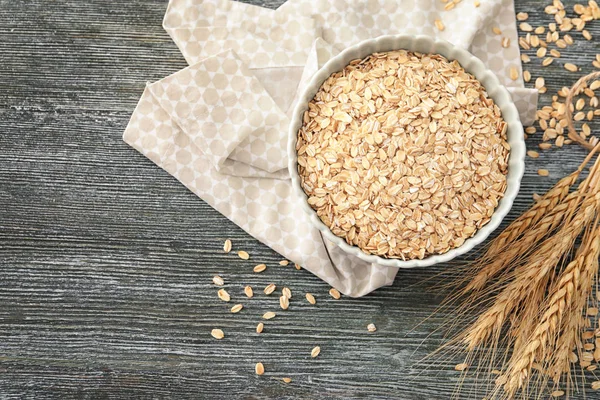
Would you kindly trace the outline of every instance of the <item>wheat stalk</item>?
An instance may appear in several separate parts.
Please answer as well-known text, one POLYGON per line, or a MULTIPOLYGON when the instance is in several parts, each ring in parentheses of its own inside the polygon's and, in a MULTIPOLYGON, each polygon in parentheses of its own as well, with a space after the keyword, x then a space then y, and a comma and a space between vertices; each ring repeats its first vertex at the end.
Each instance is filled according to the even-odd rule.
POLYGON ((571 247, 586 225, 591 222, 600 203, 600 193, 596 193, 593 197, 586 198, 583 203, 581 212, 576 214, 572 220, 562 226, 557 233, 545 241, 531 256, 528 262, 520 265, 515 269, 513 278, 498 295, 493 305, 479 317, 475 323, 468 329, 464 341, 469 351, 480 345, 495 332, 500 330, 507 318, 511 316, 516 307, 522 302, 533 289, 547 282, 550 269, 555 267, 560 260, 571 247))
POLYGON ((570 369, 572 349, 576 348, 581 352, 580 334, 584 330, 585 324, 585 319, 583 316, 583 310, 585 309, 592 292, 593 281, 597 278, 599 264, 598 259, 600 252, 600 227, 597 226, 598 221, 597 219, 589 255, 587 259, 578 281, 575 285, 572 304, 568 311, 570 314, 570 319, 565 318, 563 332, 556 340, 556 351, 554 351, 548 363, 548 371, 556 385, 559 383, 563 373, 567 372, 567 384, 570 384, 570 369))
POLYGON ((571 361, 572 350, 577 340, 577 337, 583 324, 583 317, 571 315, 561 335, 557 340, 557 346, 551 362, 546 371, 548 375, 553 381, 555 385, 560 384, 563 374, 567 374, 566 379, 568 387, 570 380, 571 361))
POLYGON ((554 209, 569 193, 570 188, 576 181, 597 150, 600 148, 600 143, 592 150, 580 165, 574 172, 558 181, 556 185, 545 194, 528 210, 511 223, 506 229, 491 242, 483 257, 485 259, 491 259, 497 256, 500 252, 517 239, 530 227, 534 225, 539 221, 550 211, 554 209))
POLYGON ((588 232, 585 236, 574 260, 570 262, 562 273, 557 283, 549 290, 550 298, 542 308, 544 312, 525 345, 519 346, 515 345, 513 356, 509 363, 504 388, 509 397, 513 397, 516 391, 527 385, 532 375, 532 367, 536 361, 543 365, 547 362, 547 357, 553 353, 552 349, 560 328, 564 319, 568 318, 573 307, 572 302, 577 295, 576 291, 580 281, 580 277, 586 268, 594 263, 598 259, 600 243, 600 238, 595 238, 588 232))
POLYGON ((501 328, 520 302, 525 298, 532 287, 536 287, 544 281, 547 276, 548 271, 568 249, 571 246, 570 237, 563 237, 550 240, 543 245, 539 251, 544 253, 534 255, 540 259, 536 262, 520 268, 516 273, 521 276, 514 278, 502 291, 497 297, 493 305, 479 317, 475 323, 469 328, 465 339, 469 351, 482 344, 495 332, 499 332, 501 328))
POLYGON ((533 249, 535 245, 562 222, 570 211, 576 208, 581 199, 578 195, 574 194, 568 196, 565 203, 561 204, 554 209, 552 213, 548 214, 521 240, 500 253, 495 259, 488 262, 483 266, 479 268, 479 271, 472 277, 470 282, 463 288, 462 295, 479 291, 487 285, 491 279, 503 271, 517 259, 522 258, 533 249))
MULTIPOLYGON (((562 198, 562 202, 554 206, 550 212, 544 215, 533 224, 528 225, 528 233, 517 241, 513 241, 510 246, 505 246, 492 257, 487 254, 469 268, 473 273, 466 272, 466 276, 472 278, 462 291, 462 295, 481 290, 494 277, 504 270, 518 258, 522 258, 533 250, 537 244, 565 220, 570 218, 580 205, 588 188, 593 188, 592 193, 596 192, 600 176, 597 172, 600 168, 600 158, 598 158, 591 169, 588 177, 581 183, 576 191, 562 198)), ((553 196, 553 202, 558 198, 564 189, 566 183, 560 184, 560 182, 550 191, 557 190, 553 196)), ((600 148, 598 144, 595 149, 600 148)), ((586 165, 582 163, 581 168, 586 165)))

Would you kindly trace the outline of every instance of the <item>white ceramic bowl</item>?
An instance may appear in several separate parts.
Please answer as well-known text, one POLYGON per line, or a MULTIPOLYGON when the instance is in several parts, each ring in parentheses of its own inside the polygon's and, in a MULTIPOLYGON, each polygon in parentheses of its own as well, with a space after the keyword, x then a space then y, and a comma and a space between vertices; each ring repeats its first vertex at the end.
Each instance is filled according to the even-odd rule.
POLYGON ((516 108, 507 90, 500 83, 494 73, 487 69, 483 62, 465 50, 457 47, 448 42, 434 39, 428 36, 390 35, 367 40, 346 49, 331 59, 314 75, 301 95, 292 117, 289 132, 288 152, 290 157, 288 167, 295 195, 302 199, 303 209, 308 215, 313 225, 321 231, 324 238, 338 246, 346 252, 370 263, 393 267, 407 268, 428 266, 448 261, 469 251, 482 242, 497 228, 509 211, 518 192, 524 169, 525 146, 523 128, 516 108), (489 95, 499 107, 508 126, 507 137, 511 148, 508 165, 507 186, 505 194, 488 223, 478 230, 474 236, 468 239, 460 246, 441 254, 431 255, 421 260, 417 259, 413 260, 389 259, 364 253, 359 247, 349 245, 341 238, 333 234, 308 204, 306 195, 302 188, 297 168, 297 154, 296 150, 297 134, 301 126, 304 112, 324 81, 333 73, 340 71, 355 59, 361 59, 373 53, 391 51, 400 49, 423 53, 438 53, 451 60, 457 60, 464 69, 474 75, 485 87, 489 95))

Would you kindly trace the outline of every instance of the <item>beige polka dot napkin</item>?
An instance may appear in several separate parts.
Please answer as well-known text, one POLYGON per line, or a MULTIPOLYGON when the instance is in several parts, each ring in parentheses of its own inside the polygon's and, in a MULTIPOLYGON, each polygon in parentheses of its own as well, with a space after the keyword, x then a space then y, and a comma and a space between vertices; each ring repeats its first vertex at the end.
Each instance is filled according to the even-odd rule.
POLYGON ((393 282, 398 269, 366 263, 346 254, 328 242, 313 228, 293 195, 287 172, 286 138, 290 115, 300 91, 311 76, 331 57, 346 47, 368 38, 397 33, 424 34, 441 38, 468 49, 487 64, 511 93, 525 124, 533 122, 537 105, 537 91, 524 88, 523 79, 511 80, 508 71, 514 67, 521 72, 513 0, 484 0, 478 8, 473 1, 463 0, 449 11, 440 0, 290 0, 276 11, 229 0, 171 0, 164 21, 164 26, 191 66, 157 82, 148 84, 124 134, 124 140, 174 176, 198 196, 252 235, 292 261, 299 264, 349 296, 361 296, 393 282), (445 28, 442 32, 434 26, 436 18, 442 20, 445 28), (511 40, 507 49, 500 45, 504 36, 511 40), (492 27, 498 27, 502 34, 493 33, 492 27))

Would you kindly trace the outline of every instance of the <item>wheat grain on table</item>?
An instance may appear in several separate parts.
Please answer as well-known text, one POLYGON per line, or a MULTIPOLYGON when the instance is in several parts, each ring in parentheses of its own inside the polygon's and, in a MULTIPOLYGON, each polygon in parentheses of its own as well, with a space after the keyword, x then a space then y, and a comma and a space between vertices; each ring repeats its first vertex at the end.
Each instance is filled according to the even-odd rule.
MULTIPOLYGON (((428 369, 411 367, 441 343, 441 333, 434 332, 445 318, 437 316, 425 321, 442 299, 424 289, 423 280, 440 271, 453 268, 460 260, 432 268, 401 271, 394 285, 360 299, 332 298, 327 285, 306 271, 280 265, 281 257, 250 237, 121 140, 122 133, 147 81, 154 81, 186 66, 183 57, 160 25, 167 4, 165 0, 0 1, 0 398, 304 398, 448 399, 459 377, 454 368, 457 360, 439 365, 430 360, 428 369), (280 293, 285 286, 292 292, 287 311, 280 308, 280 293), (224 288, 232 299, 228 303, 217 298, 217 289, 224 288), (262 292, 272 282, 278 287, 269 297, 262 292), (225 238, 232 240, 232 252, 223 252, 225 238), (247 262, 236 255, 239 249, 250 253, 247 262), (252 272, 257 263, 268 266, 262 273, 252 272), (256 363, 263 363, 264 375, 256 375, 256 363), (223 287, 213 284, 215 274, 223 279, 223 287), (246 297, 245 286, 253 287, 253 298, 246 297), (235 304, 244 304, 239 313, 230 312, 235 304), (277 314, 273 319, 261 319, 267 311, 277 314), (310 357, 318 345, 318 357, 310 357)), ((575 169, 586 153, 577 146, 539 150, 539 132, 528 139, 528 149, 539 151, 539 158, 528 158, 522 189, 509 220, 528 207, 533 194, 545 192, 555 181, 575 169), (548 177, 537 176, 540 169, 548 169, 548 177)), ((540 104, 549 104, 552 94, 593 69, 592 62, 600 49, 598 40, 584 40, 579 32, 573 32, 574 45, 561 49, 561 58, 544 68, 533 49, 526 52, 534 61, 527 65, 532 87, 537 77, 544 76, 547 91, 540 104), (563 69, 566 61, 582 68, 577 74, 563 69)), ((538 0, 516 0, 517 11, 528 13, 532 28, 552 22, 538 0)), ((600 20, 585 27, 594 38, 600 37, 600 20)), ((463 398, 481 398, 466 381, 463 398)), ((250 1, 274 9, 283 1, 250 1)), ((576 2, 567 1, 570 11, 576 2)), ((599 131, 595 121, 589 127, 599 131)))

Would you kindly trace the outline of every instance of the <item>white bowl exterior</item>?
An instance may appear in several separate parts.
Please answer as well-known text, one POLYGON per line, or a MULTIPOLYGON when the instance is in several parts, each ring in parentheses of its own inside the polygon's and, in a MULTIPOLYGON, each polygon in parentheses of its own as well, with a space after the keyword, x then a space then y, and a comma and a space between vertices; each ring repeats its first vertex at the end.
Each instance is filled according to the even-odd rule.
POLYGON ((390 35, 367 40, 346 49, 328 61, 312 78, 303 92, 294 111, 289 130, 288 146, 289 160, 288 167, 292 182, 293 191, 302 201, 303 210, 307 213, 312 224, 319 229, 325 238, 341 248, 347 253, 367 262, 385 266, 407 268, 428 266, 448 261, 471 250, 486 239, 500 224, 503 219, 509 212, 518 193, 524 170, 525 146, 523 128, 516 108, 506 88, 501 85, 496 75, 486 68, 483 62, 464 49, 457 47, 446 41, 437 40, 428 36, 390 35), (488 223, 478 230, 474 236, 468 239, 460 246, 441 254, 430 255, 421 260, 417 259, 413 260, 389 259, 364 253, 359 247, 349 245, 341 238, 333 234, 307 202, 307 196, 301 186, 301 182, 297 169, 297 134, 301 126, 304 112, 308 109, 308 103, 312 100, 324 81, 332 74, 342 70, 354 59, 362 59, 373 53, 397 50, 401 49, 421 53, 438 53, 451 60, 457 60, 464 69, 475 76, 484 86, 487 92, 501 110, 502 116, 508 125, 507 136, 511 149, 508 164, 507 187, 504 195, 488 223))

